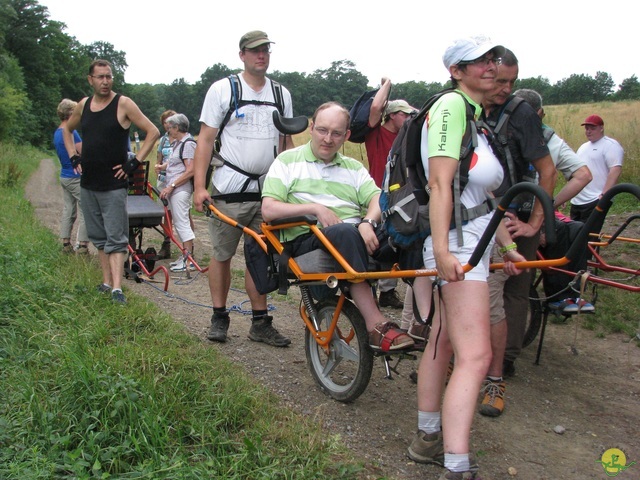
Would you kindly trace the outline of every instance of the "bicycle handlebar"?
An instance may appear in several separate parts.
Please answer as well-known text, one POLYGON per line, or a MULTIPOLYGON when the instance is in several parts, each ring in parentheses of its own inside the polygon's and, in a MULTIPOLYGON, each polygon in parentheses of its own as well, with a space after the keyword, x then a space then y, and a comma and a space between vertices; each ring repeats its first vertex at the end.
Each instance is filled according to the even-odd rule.
MULTIPOLYGON (((492 239, 512 200, 518 195, 524 192, 528 192, 534 195, 540 202, 543 210, 545 222, 544 223, 546 239, 550 243, 554 243, 556 239, 556 235, 554 225, 554 215, 553 202, 547 193, 538 185, 528 182, 521 182, 509 188, 502 198, 484 233, 470 258, 468 262, 473 268, 478 264, 492 239)), ((526 266, 522 268, 530 268, 526 266)))

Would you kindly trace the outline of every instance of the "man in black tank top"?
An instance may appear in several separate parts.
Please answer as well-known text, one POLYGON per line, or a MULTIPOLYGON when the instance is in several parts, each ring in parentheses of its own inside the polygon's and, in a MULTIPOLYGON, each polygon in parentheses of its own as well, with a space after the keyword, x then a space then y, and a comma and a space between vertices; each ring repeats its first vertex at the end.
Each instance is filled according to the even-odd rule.
POLYGON ((121 285, 129 240, 128 233, 127 196, 128 176, 153 149, 160 135, 158 130, 130 98, 112 92, 113 78, 111 64, 105 60, 96 60, 91 64, 87 79, 94 92, 92 96, 81 99, 63 131, 65 146, 76 171, 81 174, 81 202, 89 239, 98 250, 103 276, 103 283, 98 286, 98 291, 105 293, 111 292, 112 300, 122 304, 127 302, 122 292, 121 285), (145 133, 145 141, 136 158, 128 159, 130 147, 129 130, 132 123, 145 133), (82 131, 83 143, 82 152, 76 152, 72 132, 79 127, 82 131))

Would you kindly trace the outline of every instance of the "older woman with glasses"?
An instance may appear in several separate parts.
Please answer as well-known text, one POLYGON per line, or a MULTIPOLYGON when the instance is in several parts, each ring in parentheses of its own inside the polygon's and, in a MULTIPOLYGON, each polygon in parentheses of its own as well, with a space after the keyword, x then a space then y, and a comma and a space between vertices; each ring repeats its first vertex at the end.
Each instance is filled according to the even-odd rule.
MULTIPOLYGON (((492 357, 489 330, 489 293, 487 283, 490 247, 486 251, 479 265, 465 274, 463 269, 487 226, 492 214, 488 213, 470 220, 459 228, 450 228, 454 205, 452 186, 459 165, 462 139, 468 124, 466 115, 468 103, 479 118, 484 95, 494 86, 497 62, 504 49, 484 36, 457 40, 444 52, 443 61, 450 75, 455 90, 442 96, 431 108, 422 133, 422 158, 431 191, 429 209, 432 234, 424 241, 423 256, 425 268, 438 271, 436 308, 430 339, 421 360, 418 377, 418 431, 409 448, 409 457, 418 463, 434 463, 447 468, 439 480, 476 479, 478 468, 470 457, 469 439, 478 393, 492 357), (452 355, 455 359, 455 366, 445 391, 447 372, 452 355)), ((503 172, 500 163, 493 153, 485 136, 480 131, 469 172, 469 181, 459 199, 468 210, 483 203, 489 193, 501 183, 503 172)), ((513 249, 511 239, 505 227, 501 226, 497 236, 498 245, 509 246, 504 251, 508 272, 518 273, 510 262, 525 260, 513 249)), ((413 286, 416 294, 429 295, 432 281, 422 281, 413 286)))
MULTIPOLYGON (((169 201, 174 227, 185 249, 192 253, 195 236, 190 220, 190 211, 192 204, 193 185, 192 180, 194 172, 193 158, 194 158, 196 142, 189 132, 189 121, 184 114, 178 113, 166 118, 172 150, 166 168, 166 187, 160 192, 160 197, 169 201)), ((188 268, 194 269, 193 265, 187 266, 187 260, 183 254, 179 259, 171 264, 171 271, 177 272, 184 271, 188 268)))

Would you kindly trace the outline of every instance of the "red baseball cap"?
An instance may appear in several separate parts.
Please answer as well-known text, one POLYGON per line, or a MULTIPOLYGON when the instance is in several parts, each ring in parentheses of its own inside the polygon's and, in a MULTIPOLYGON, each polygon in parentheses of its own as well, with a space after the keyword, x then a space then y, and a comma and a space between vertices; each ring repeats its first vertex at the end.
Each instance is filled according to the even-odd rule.
POLYGON ((583 126, 587 125, 600 126, 604 126, 604 122, 602 118, 599 116, 594 114, 589 116, 585 119, 585 121, 580 125, 583 126))

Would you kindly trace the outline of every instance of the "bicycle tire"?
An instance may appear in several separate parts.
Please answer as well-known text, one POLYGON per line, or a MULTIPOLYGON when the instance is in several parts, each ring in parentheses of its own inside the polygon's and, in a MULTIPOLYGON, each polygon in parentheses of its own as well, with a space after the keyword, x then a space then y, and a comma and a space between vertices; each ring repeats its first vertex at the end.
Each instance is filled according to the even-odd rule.
MULTIPOLYGON (((331 342, 328 355, 315 340, 311 331, 307 329, 305 333, 305 349, 308 366, 314 379, 324 393, 336 400, 345 403, 350 403, 359 397, 367 387, 372 373, 373 363, 373 353, 369 346, 368 335, 365 322, 360 312, 354 304, 347 300, 344 303, 334 336, 331 342)), ((321 300, 317 305, 319 328, 324 331, 328 329, 337 306, 338 297, 321 300)))
POLYGON ((543 306, 542 300, 539 299, 539 295, 533 283, 532 284, 529 293, 529 302, 530 302, 522 348, 529 346, 534 341, 537 336, 542 324, 543 306))

